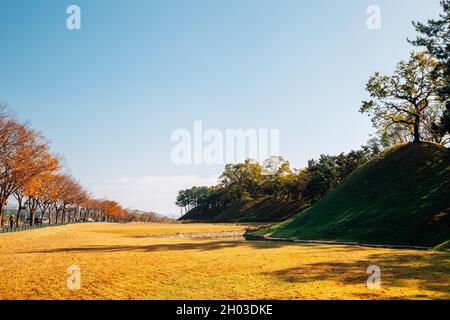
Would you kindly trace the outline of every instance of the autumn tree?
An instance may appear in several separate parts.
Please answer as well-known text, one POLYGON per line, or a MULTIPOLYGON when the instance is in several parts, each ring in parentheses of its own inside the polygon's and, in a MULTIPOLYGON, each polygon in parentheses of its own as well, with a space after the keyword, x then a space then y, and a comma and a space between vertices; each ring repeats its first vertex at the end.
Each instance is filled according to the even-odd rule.
POLYGON ((61 222, 63 223, 67 222, 71 222, 72 217, 80 211, 80 207, 84 205, 88 198, 87 192, 84 189, 79 183, 72 178, 69 183, 67 187, 68 187, 67 192, 65 193, 63 202, 65 204, 61 213, 61 222))
MULTIPOLYGON (((59 221, 60 216, 63 217, 70 206, 73 198, 73 193, 80 189, 79 188, 75 180, 71 176, 64 174, 59 174, 54 176, 54 189, 52 195, 52 210, 54 213, 54 220, 57 225, 59 221)), ((50 218, 50 224, 51 222, 51 216, 50 218)))
POLYGON ((415 142, 420 142, 422 138, 442 143, 443 135, 436 134, 432 125, 439 119, 445 109, 438 92, 442 86, 442 79, 436 79, 434 74, 438 61, 427 53, 412 53, 408 61, 401 61, 392 75, 382 75, 378 72, 370 78, 366 87, 371 99, 363 102, 360 112, 371 115, 373 124, 386 139, 392 138, 394 133, 399 132, 405 133, 415 142))
POLYGON ((128 215, 128 213, 122 208, 118 202, 109 200, 101 200, 99 204, 99 211, 106 215, 108 219, 108 221, 117 222, 121 222, 125 221, 128 215))
MULTIPOLYGON (((31 225, 34 225, 35 221, 34 221, 36 210, 40 208, 40 218, 43 220, 46 214, 48 216, 49 224, 51 223, 51 211, 54 206, 58 192, 58 180, 59 176, 52 173, 43 173, 31 179, 25 186, 22 192, 22 196, 27 198, 26 204, 27 204, 31 217, 31 225)), ((17 195, 15 199, 20 199, 17 195)))
POLYGON ((104 214, 102 211, 102 201, 91 197, 87 197, 85 200, 85 204, 84 205, 81 209, 79 216, 80 219, 84 219, 85 220, 89 217, 93 216, 96 219, 100 219, 104 214), (81 213, 83 212, 84 214, 81 213))
POLYGON ((33 179, 39 175, 52 172, 58 169, 58 161, 50 154, 47 141, 41 134, 28 128, 26 125, 20 124, 6 114, 3 108, 0 113, 0 226, 3 227, 3 209, 9 198, 18 190, 22 188, 33 179))
POLYGON ((22 211, 25 207, 26 198, 25 193, 24 194, 25 189, 23 186, 22 188, 18 188, 13 194, 13 195, 17 202, 18 206, 15 224, 16 222, 16 227, 19 227, 21 219, 22 214, 21 216, 22 211))
MULTIPOLYGON (((68 211, 67 222, 72 222, 75 218, 77 216, 81 217, 82 212, 84 211, 84 216, 90 213, 89 208, 90 197, 88 193, 80 184, 76 183, 76 188, 73 189, 71 200, 71 210, 68 211)), ((65 222, 65 220, 62 221, 65 222)))
POLYGON ((29 180, 25 187, 24 194, 27 198, 27 202, 28 210, 30 214, 30 224, 33 225, 35 224, 35 213, 39 206, 41 196, 46 184, 44 175, 39 175, 29 180))

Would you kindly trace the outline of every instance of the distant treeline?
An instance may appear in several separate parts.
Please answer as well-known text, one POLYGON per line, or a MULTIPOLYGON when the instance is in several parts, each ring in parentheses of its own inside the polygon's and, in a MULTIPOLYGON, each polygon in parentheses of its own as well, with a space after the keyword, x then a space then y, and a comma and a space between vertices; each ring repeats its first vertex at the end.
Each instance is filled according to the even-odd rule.
POLYGON ((335 187, 356 170, 379 154, 383 148, 377 140, 373 139, 359 150, 339 154, 338 156, 323 155, 317 160, 310 160, 307 167, 302 169, 292 169, 289 162, 280 156, 273 156, 262 163, 252 160, 247 160, 243 163, 233 164, 227 164, 218 184, 211 187, 195 187, 180 191, 175 204, 186 212, 196 207, 213 208, 225 208, 238 202, 270 196, 276 199, 308 203, 314 203, 323 197, 327 192, 335 187))
POLYGON ((155 223, 168 223, 174 221, 167 216, 163 216, 156 213, 150 212, 145 212, 143 213, 128 213, 125 219, 123 220, 126 222, 136 222, 155 223))

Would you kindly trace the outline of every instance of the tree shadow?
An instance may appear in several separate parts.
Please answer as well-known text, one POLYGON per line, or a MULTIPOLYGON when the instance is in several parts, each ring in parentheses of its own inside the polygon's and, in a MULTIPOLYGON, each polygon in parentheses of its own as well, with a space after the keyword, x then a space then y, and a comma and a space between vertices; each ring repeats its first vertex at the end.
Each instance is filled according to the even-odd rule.
POLYGON ((184 251, 188 250, 199 251, 209 251, 240 247, 244 246, 256 249, 272 249, 281 247, 287 244, 283 243, 268 242, 235 241, 225 241, 211 241, 205 242, 201 241, 195 242, 188 242, 168 244, 156 244, 139 246, 119 245, 110 246, 98 245, 63 248, 47 249, 24 252, 20 253, 65 253, 70 252, 74 253, 93 252, 104 253, 128 251, 129 252, 146 252, 169 251, 184 251))
MULTIPOLYGON (((415 281, 415 285, 418 289, 439 292, 450 297, 450 254, 438 252, 428 252, 423 254, 400 253, 380 254, 372 254, 365 259, 349 262, 332 262, 334 261, 307 264, 296 267, 279 270, 266 274, 273 275, 286 282, 293 283, 301 283, 319 281, 334 281, 339 284, 346 285, 365 284, 369 275, 366 273, 367 267, 374 265, 381 268, 381 273, 382 287, 406 287, 411 284, 411 281, 415 281)), ((361 293, 360 298, 368 297, 368 295, 361 293)))

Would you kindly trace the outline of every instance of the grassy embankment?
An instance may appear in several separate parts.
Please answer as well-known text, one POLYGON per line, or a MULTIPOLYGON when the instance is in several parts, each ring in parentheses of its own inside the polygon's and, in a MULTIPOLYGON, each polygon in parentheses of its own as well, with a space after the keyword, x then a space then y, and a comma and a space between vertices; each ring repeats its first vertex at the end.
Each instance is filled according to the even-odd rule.
POLYGON ((364 166, 345 180, 340 186, 330 192, 315 205, 289 220, 258 233, 279 237, 310 239, 351 241, 370 243, 436 246, 450 239, 450 150, 428 143, 402 145, 385 152, 378 158, 364 166))

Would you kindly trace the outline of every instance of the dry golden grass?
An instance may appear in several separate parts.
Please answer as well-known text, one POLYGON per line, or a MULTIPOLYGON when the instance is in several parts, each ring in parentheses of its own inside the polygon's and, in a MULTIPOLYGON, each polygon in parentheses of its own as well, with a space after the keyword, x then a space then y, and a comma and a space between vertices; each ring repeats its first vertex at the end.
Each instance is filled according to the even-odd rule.
POLYGON ((158 234, 239 230, 245 227, 232 225, 179 224, 169 225, 116 225, 103 223, 64 226, 11 234, 0 234, 0 299, 334 299, 389 299, 396 298, 419 299, 450 299, 450 252, 375 249, 354 247, 321 245, 299 245, 279 243, 145 237, 145 235, 158 234), (371 265, 379 265, 382 271, 382 288, 378 291, 366 289, 366 268, 371 265), (66 285, 67 269, 71 264, 81 267, 81 290, 69 290, 66 285))

